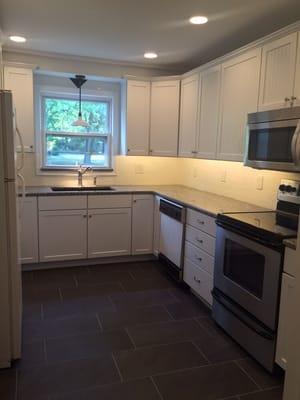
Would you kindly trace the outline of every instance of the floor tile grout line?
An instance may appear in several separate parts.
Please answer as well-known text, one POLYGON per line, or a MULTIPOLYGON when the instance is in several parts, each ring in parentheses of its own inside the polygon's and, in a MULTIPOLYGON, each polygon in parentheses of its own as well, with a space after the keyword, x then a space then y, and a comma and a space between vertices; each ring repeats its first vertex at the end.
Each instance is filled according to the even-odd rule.
POLYGON ((61 288, 59 286, 58 290, 60 298, 60 301, 63 302, 63 296, 61 288))
POLYGON ((155 389, 161 400, 165 400, 164 399, 162 395, 161 392, 160 392, 158 387, 152 376, 150 376, 150 381, 151 379, 153 386, 154 384, 155 389))
POLYGON ((45 361, 46 365, 48 365, 48 361, 47 348, 46 340, 47 340, 44 336, 43 341, 43 346, 45 361))
POLYGON ((75 283, 75 287, 79 287, 79 285, 76 275, 73 275, 72 277, 75 283))
POLYGON ((198 321, 198 317, 193 319, 203 331, 207 334, 212 338, 215 336, 206 328, 207 327, 202 326, 200 322, 198 321))
POLYGON ((132 280, 136 281, 137 280, 134 276, 131 271, 127 271, 128 275, 131 275, 129 276, 133 279, 132 280))
POLYGON ((100 319, 99 315, 96 311, 96 316, 97 322, 100 328, 100 330, 103 334, 104 331, 103 326, 100 319))
POLYGON ((18 393, 19 377, 19 373, 17 369, 16 368, 15 375, 15 394, 14 396, 15 400, 19 399, 18 398, 18 393))
POLYGON ((171 320, 176 320, 173 316, 169 311, 167 307, 167 305, 163 304, 162 307, 166 312, 169 316, 171 320))
POLYGON ((114 363, 120 377, 121 382, 124 382, 124 380, 120 370, 119 366, 115 357, 113 353, 111 353, 111 357, 112 357, 114 363))
POLYGON ((208 358, 204 353, 200 347, 192 340, 191 341, 191 342, 197 349, 203 357, 208 363, 208 364, 212 364, 210 360, 208 358))
POLYGON ((249 373, 241 366, 237 360, 234 361, 234 362, 238 367, 241 371, 243 371, 245 375, 247 375, 250 380, 258 387, 258 389, 262 390, 262 388, 249 373))
POLYGON ((134 349, 137 349, 137 347, 129 331, 128 327, 125 327, 124 329, 133 345, 134 349))

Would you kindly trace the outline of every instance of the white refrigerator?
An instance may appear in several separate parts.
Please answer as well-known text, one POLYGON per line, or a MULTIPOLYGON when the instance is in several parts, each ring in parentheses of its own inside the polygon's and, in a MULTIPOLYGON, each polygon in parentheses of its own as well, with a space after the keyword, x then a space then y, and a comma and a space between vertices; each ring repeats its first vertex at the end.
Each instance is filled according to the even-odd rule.
POLYGON ((14 111, 12 97, 12 92, 0 89, 0 368, 6 368, 11 366, 12 360, 17 359, 21 357, 22 292, 21 275, 21 269, 19 253, 19 217, 17 195, 17 186, 18 168, 16 165, 16 155, 15 146, 17 131, 15 124, 14 111))

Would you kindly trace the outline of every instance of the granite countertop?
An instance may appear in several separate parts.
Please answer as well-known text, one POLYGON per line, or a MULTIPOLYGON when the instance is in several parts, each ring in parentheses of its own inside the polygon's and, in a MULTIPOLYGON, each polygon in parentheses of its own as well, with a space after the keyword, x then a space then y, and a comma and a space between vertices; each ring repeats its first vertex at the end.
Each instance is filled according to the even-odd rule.
POLYGON ((228 197, 222 196, 208 192, 197 190, 183 186, 175 185, 163 185, 159 186, 112 186, 113 191, 82 191, 75 192, 71 191, 55 192, 51 190, 51 187, 26 187, 26 196, 43 196, 80 195, 84 194, 93 195, 105 195, 143 193, 150 193, 158 195, 182 205, 190 207, 214 217, 219 213, 242 212, 266 211, 267 209, 244 202, 233 199, 228 197))
POLYGON ((292 248, 290 249, 296 250, 297 246, 297 238, 290 238, 292 239, 288 239, 284 240, 284 244, 286 245, 286 247, 292 248))

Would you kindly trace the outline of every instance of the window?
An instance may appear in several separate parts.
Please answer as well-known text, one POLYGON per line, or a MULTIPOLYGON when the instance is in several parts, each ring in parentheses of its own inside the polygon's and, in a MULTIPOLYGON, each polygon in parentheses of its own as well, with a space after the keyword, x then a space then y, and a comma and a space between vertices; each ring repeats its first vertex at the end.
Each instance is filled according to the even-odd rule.
POLYGON ((47 95, 41 97, 43 145, 43 169, 72 169, 76 168, 80 165, 89 166, 95 169, 111 169, 112 143, 112 99, 108 98, 103 98, 83 99, 82 104, 82 117, 89 124, 88 127, 80 127, 71 125, 78 117, 78 100, 76 96, 69 96, 47 95))

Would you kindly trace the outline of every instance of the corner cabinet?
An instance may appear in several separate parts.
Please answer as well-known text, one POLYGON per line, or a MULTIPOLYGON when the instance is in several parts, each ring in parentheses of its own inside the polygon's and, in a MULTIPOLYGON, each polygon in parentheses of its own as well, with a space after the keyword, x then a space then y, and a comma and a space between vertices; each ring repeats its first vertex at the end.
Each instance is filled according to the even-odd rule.
POLYGON ((261 49, 255 49, 233 58, 222 64, 222 79, 220 109, 220 121, 217 154, 217 159, 232 161, 242 161, 244 155, 246 122, 248 113, 257 111, 258 104, 259 82, 261 59, 261 49))
POLYGON ((199 113, 198 137, 197 144, 197 157, 207 159, 215 159, 216 157, 218 132, 219 112, 221 77, 221 66, 217 65, 201 72, 200 77, 199 113))
POLYGON ((151 112, 150 121, 150 155, 155 156, 177 156, 178 150, 178 135, 179 113, 180 80, 166 80, 164 81, 153 81, 151 85, 151 104, 150 108, 151 112))
POLYGON ((132 220, 132 255, 145 254, 153 254, 153 234, 154 212, 154 198, 152 194, 141 194, 137 195, 133 195, 132 220))
POLYGON ((6 66, 4 68, 4 88, 12 91, 14 105, 16 109, 16 117, 17 125, 22 136, 25 152, 33 152, 35 140, 34 137, 34 115, 33 86, 33 73, 32 69, 6 66))
POLYGON ((196 140, 198 128, 198 103, 199 81, 199 74, 195 74, 182 80, 181 83, 181 91, 180 114, 179 144, 179 148, 178 155, 184 157, 194 157, 196 153, 196 140))
POLYGON ((33 263, 37 263, 39 258, 38 255, 38 221, 37 198, 35 197, 27 197, 23 198, 19 198, 19 202, 18 207, 19 207, 20 223, 20 241, 21 263, 24 264, 33 263))
POLYGON ((139 156, 148 155, 149 151, 150 111, 150 97, 151 83, 146 81, 127 81, 127 125, 126 129, 127 135, 127 155, 132 155, 139 156))
POLYGON ((260 86, 259 106, 259 110, 266 110, 287 107, 293 102, 294 93, 295 71, 297 52, 297 37, 298 33, 296 32, 265 45, 262 49, 262 66, 260 86))

